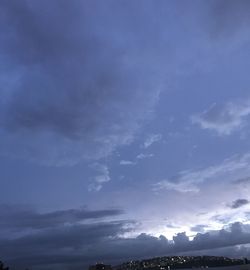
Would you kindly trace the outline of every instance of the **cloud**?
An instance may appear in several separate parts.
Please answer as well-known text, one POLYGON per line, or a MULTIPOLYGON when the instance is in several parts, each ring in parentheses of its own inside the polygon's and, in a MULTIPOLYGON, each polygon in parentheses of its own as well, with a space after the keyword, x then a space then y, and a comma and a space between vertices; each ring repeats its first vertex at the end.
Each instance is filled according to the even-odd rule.
POLYGON ((247 199, 238 199, 234 201, 233 201, 231 205, 229 206, 233 209, 236 209, 246 205, 250 203, 249 202, 247 199))
POLYGON ((213 1, 212 10, 213 25, 212 30, 212 36, 217 38, 226 37, 230 37, 243 30, 247 30, 250 22, 249 15, 250 8, 250 4, 248 0, 241 0, 237 1, 231 0, 221 0, 219 1, 213 1))
POLYGON ((120 165, 128 166, 129 164, 129 166, 136 165, 136 162, 128 160, 121 160, 120 163, 120 165))
POLYGON ((136 158, 139 159, 144 159, 151 158, 155 155, 153 154, 147 154, 141 153, 139 154, 138 154, 136 158))
POLYGON ((192 244, 194 248, 195 245, 195 249, 200 249, 198 248, 205 249, 217 248, 221 247, 232 246, 239 244, 245 244, 249 243, 250 239, 249 225, 244 225, 238 222, 231 224, 228 229, 222 229, 218 231, 202 234, 198 233, 194 238, 192 244))
MULTIPOLYGON (((156 237, 143 233, 135 237, 123 237, 126 233, 134 231, 137 225, 132 221, 113 221, 99 222, 95 217, 115 215, 121 212, 108 213, 88 212, 87 217, 94 215, 94 222, 80 223, 76 215, 71 216, 70 211, 57 211, 47 214, 39 214, 29 211, 25 214, 25 217, 20 220, 22 225, 20 227, 18 221, 24 211, 17 208, 15 213, 9 221, 2 225, 1 229, 7 229, 11 221, 19 228, 18 235, 8 234, 0 235, 0 250, 2 258, 12 269, 18 269, 26 267, 31 267, 35 269, 58 269, 77 269, 88 266, 96 261, 101 261, 108 263, 116 264, 127 260, 164 255, 174 254, 191 251, 211 250, 250 243, 250 225, 239 223, 234 223, 220 230, 204 233, 199 233, 194 236, 192 240, 183 232, 176 234, 171 241, 163 236, 156 237), (56 228, 53 224, 51 217, 53 214, 57 224, 56 228), (39 219, 45 226, 38 226, 39 219), (30 230, 30 228, 36 228, 37 230, 30 230), (68 219, 68 223, 64 222, 68 219)), ((81 211, 76 210, 77 213, 81 215, 81 211)), ((83 213, 84 219, 87 213, 83 213)))
POLYGON ((138 160, 148 159, 146 158, 151 158, 155 155, 153 154, 147 154, 141 153, 136 156, 136 160, 135 161, 127 160, 122 160, 120 161, 120 165, 128 166, 132 166, 138 164, 136 163, 140 161, 138 160))
POLYGON ((148 15, 149 5, 140 6, 133 3, 126 3, 124 8, 123 4, 115 3, 111 9, 109 4, 103 3, 98 5, 92 1, 80 2, 59 1, 51 2, 47 0, 41 2, 29 0, 22 2, 15 0, 11 1, 1 1, 0 6, 1 11, 0 22, 1 27, 0 56, 5 68, 1 69, 0 84, 2 91, 0 102, 0 120, 1 154, 24 158, 33 161, 48 165, 71 165, 86 159, 99 159, 107 156, 119 146, 128 144, 132 142, 135 134, 145 120, 151 115, 160 93, 163 80, 163 73, 156 68, 160 55, 154 44, 151 34, 157 35, 157 40, 161 36, 160 32, 156 33, 152 28, 158 29, 158 25, 154 22, 154 18, 148 15), (131 17, 131 12, 140 15, 131 17))
POLYGON ((103 259, 102 253, 100 251, 100 245, 104 250, 105 243, 112 242, 111 239, 122 233, 126 232, 127 229, 124 228, 125 222, 109 222, 107 223, 102 223, 79 225, 66 226, 55 229, 49 229, 12 239, 1 239, 0 250, 3 257, 9 265, 15 264, 15 266, 20 268, 28 265, 37 266, 41 268, 51 265, 62 264, 64 270, 69 266, 74 267, 79 261, 86 266, 94 262, 98 258, 103 259), (97 253, 93 252, 95 247, 97 248, 97 253))
POLYGON ((244 213, 246 218, 247 218, 248 221, 250 218, 250 211, 249 211, 244 213))
POLYGON ((239 185, 250 184, 250 177, 247 177, 243 178, 237 179, 233 181, 232 180, 232 184, 239 185))
POLYGON ((207 181, 211 181, 220 179, 221 183, 223 181, 229 182, 239 178, 244 178, 248 176, 250 172, 249 168, 250 164, 250 153, 245 154, 240 156, 234 156, 231 158, 226 159, 220 164, 197 170, 191 170, 181 171, 175 178, 171 179, 165 179, 154 184, 152 189, 156 191, 165 190, 174 190, 180 192, 199 192, 200 188, 200 185, 207 181))
POLYGON ((153 185, 153 190, 157 192, 161 190, 174 190, 174 191, 186 193, 187 192, 195 192, 193 193, 199 192, 199 189, 197 185, 198 183, 192 181, 184 182, 179 182, 175 183, 168 180, 162 180, 153 185))
POLYGON ((212 220, 216 221, 225 225, 226 224, 228 224, 232 222, 233 216, 230 214, 217 214, 219 215, 215 215, 211 217, 211 221, 212 220))
POLYGON ((81 209, 73 209, 63 210, 46 213, 41 213, 37 212, 33 209, 18 206, 4 205, 0 205, 0 213, 1 217, 0 224, 0 228, 10 230, 33 229, 43 229, 61 226, 64 225, 75 224, 83 222, 87 220, 96 220, 104 218, 109 217, 117 216, 123 214, 123 211, 116 209, 93 210, 81 209))
POLYGON ((110 181, 111 180, 108 167, 105 165, 99 163, 95 163, 91 165, 91 168, 95 170, 96 174, 96 176, 91 179, 91 183, 92 182, 89 186, 89 191, 100 191, 102 188, 104 183, 106 183, 110 181))
POLYGON ((209 109, 199 114, 194 115, 190 118, 193 124, 197 124, 203 129, 214 131, 219 135, 222 136, 230 135, 234 132, 244 127, 247 123, 246 121, 248 116, 250 115, 250 100, 240 101, 233 103, 228 103, 221 107, 217 104, 213 104, 209 109))
POLYGON ((160 134, 152 134, 148 136, 145 141, 143 147, 146 148, 150 147, 152 144, 157 142, 161 140, 162 139, 162 135, 160 134))

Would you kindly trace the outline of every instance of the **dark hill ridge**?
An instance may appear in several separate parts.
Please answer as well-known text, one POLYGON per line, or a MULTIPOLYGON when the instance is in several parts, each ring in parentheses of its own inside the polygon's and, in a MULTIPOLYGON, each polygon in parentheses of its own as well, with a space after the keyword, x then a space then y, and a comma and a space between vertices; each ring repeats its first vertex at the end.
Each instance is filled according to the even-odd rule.
POLYGON ((247 258, 241 259, 232 259, 227 257, 207 256, 165 256, 163 257, 157 257, 149 259, 139 260, 127 262, 113 267, 113 269, 118 270, 140 270, 144 269, 153 270, 164 270, 175 269, 196 268, 201 268, 216 267, 229 266, 242 265, 250 263, 250 262, 247 258))

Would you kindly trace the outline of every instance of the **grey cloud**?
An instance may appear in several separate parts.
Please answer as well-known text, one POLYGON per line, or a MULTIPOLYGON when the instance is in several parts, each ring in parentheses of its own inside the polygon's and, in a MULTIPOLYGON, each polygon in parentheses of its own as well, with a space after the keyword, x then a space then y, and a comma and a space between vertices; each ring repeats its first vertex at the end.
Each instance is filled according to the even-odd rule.
POLYGON ((219 231, 202 234, 199 233, 195 236, 191 246, 195 247, 195 249, 209 249, 230 246, 232 246, 240 244, 248 244, 250 241, 250 236, 249 225, 242 225, 241 223, 237 222, 232 224, 231 224, 229 228, 227 229, 223 229, 219 231))
MULTIPOLYGON (((13 235, 6 234, 1 236, 0 247, 0 252, 3 260, 10 265, 12 269, 20 269, 20 267, 31 267, 35 269, 47 269, 51 268, 70 269, 78 269, 96 261, 102 261, 113 264, 132 259, 192 251, 222 248, 250 243, 250 226, 239 223, 234 223, 227 227, 219 231, 208 232, 204 234, 200 233, 196 234, 191 241, 185 232, 179 233, 170 240, 163 236, 156 237, 143 233, 134 238, 130 237, 121 237, 125 234, 132 232, 136 229, 136 223, 133 221, 123 221, 89 222, 84 224, 78 223, 78 218, 70 218, 62 211, 54 216, 59 216, 61 220, 54 219, 53 222, 57 223, 58 227, 48 226, 45 222, 46 218, 50 224, 52 218, 48 215, 41 216, 41 223, 46 225, 39 227, 39 230, 28 230, 32 221, 24 222, 19 234, 13 235), (71 223, 64 223, 65 219, 72 221, 71 223)), ((98 217, 106 214, 93 212, 90 216, 94 215, 98 217)), ((19 219, 21 215, 16 215, 16 224, 19 219)), ((83 216, 89 218, 89 214, 83 214, 83 216)), ((10 224, 2 224, 2 228, 10 224)))
POLYGON ((2 154, 18 156, 48 164, 72 164, 86 158, 98 159, 109 154, 118 146, 130 143, 133 139, 135 133, 145 119, 149 116, 161 90, 156 85, 164 80, 161 72, 155 72, 158 55, 155 42, 151 35, 159 37, 153 29, 157 26, 147 14, 148 5, 140 6, 129 3, 123 4, 112 1, 108 4, 89 1, 84 2, 74 1, 28 1, 14 1, 0 1, 1 17, 0 21, 1 29, 0 55, 4 63, 4 70, 1 69, 0 86, 3 92, 0 102, 0 129, 2 154), (140 12, 140 19, 130 14, 140 12))
POLYGON ((20 206, 0 205, 0 217, 1 215, 0 224, 0 228, 10 230, 34 229, 43 229, 60 226, 68 224, 74 224, 88 220, 97 220, 103 218, 109 217, 114 217, 123 214, 123 211, 118 209, 91 210, 83 209, 72 209, 57 211, 46 213, 39 213, 32 209, 20 206))
MULTIPOLYGON (((11 244, 17 248, 25 244, 26 250, 18 254, 20 258, 27 256, 27 252, 31 252, 26 259, 31 258, 34 265, 59 264, 63 265, 62 269, 70 263, 74 268, 74 259, 80 251, 83 257, 78 256, 77 264, 84 261, 90 263, 96 261, 96 258, 101 259, 107 262, 117 263, 125 260, 160 255, 165 255, 193 250, 203 250, 230 246, 238 244, 245 244, 250 242, 249 232, 243 232, 240 224, 233 224, 228 231, 223 230, 213 233, 201 234, 197 234, 193 241, 189 240, 185 233, 181 233, 176 235, 173 242, 169 241, 163 236, 158 238, 143 233, 135 238, 119 238, 111 239, 118 233, 122 233, 121 224, 107 224, 104 226, 94 226, 90 228, 71 228, 65 232, 57 233, 51 239, 45 235, 37 237, 25 238, 8 242, 2 242, 6 248, 3 254, 10 252, 9 247, 11 244), (45 248, 47 252, 47 257, 41 256, 40 261, 38 256, 29 256, 38 251, 38 245, 34 244, 40 240, 39 248, 45 248), (74 249, 74 254, 62 251, 70 247, 74 249), (90 235, 95 238, 88 241, 90 235), (60 253, 66 255, 64 260, 60 253), (52 252, 56 248, 58 254, 52 252), (72 233, 73 237, 69 237, 72 233), (49 256, 49 251, 52 254, 49 256)), ((11 261, 9 253, 8 261, 11 261)), ((15 259, 15 263, 18 263, 18 259, 15 259)))
POLYGON ((249 17, 250 5, 249 0, 241 0, 237 1, 231 0, 220 0, 218 1, 213 1, 214 5, 212 7, 213 16, 214 22, 212 30, 212 35, 217 38, 224 37, 229 37, 233 35, 243 29, 248 29, 250 21, 249 17))
POLYGON ((238 199, 234 201, 233 201, 231 205, 229 206, 233 209, 236 209, 246 205, 250 203, 249 202, 247 199, 238 199))
POLYGON ((94 249, 100 246, 104 247, 106 242, 112 241, 108 240, 115 237, 119 234, 126 232, 124 228, 125 223, 121 222, 109 222, 107 223, 102 223, 79 225, 65 226, 54 229, 44 230, 39 232, 13 239, 1 239, 0 250, 2 255, 11 266, 19 268, 22 265, 40 266, 42 268, 43 265, 62 264, 64 269, 70 264, 74 267, 74 258, 77 257, 81 260, 82 264, 95 261, 98 257, 102 259, 102 254, 100 251, 96 253, 94 249))
POLYGON ((125 257, 132 258, 137 258, 149 256, 165 255, 174 254, 180 252, 213 249, 223 247, 223 248, 240 244, 246 244, 250 243, 250 231, 248 225, 244 225, 240 223, 233 223, 229 228, 204 234, 199 233, 195 236, 193 240, 190 240, 185 233, 179 233, 174 237, 172 241, 167 240, 164 236, 160 236, 159 238, 144 234, 139 235, 137 238, 131 239, 125 239, 122 241, 120 243, 121 250, 128 250, 128 245, 129 247, 130 255, 125 257), (146 247, 146 253, 145 250, 143 247, 146 247))
POLYGON ((183 233, 179 233, 175 236, 173 238, 174 245, 177 247, 185 248, 188 244, 189 246, 189 238, 186 234, 185 232, 181 232, 183 233))

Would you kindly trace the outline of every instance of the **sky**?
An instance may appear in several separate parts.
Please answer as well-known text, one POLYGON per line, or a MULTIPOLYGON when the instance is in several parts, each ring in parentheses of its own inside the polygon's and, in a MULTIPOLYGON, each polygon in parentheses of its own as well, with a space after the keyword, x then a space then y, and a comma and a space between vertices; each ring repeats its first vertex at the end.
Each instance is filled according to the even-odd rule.
POLYGON ((96 0, 0 0, 0 182, 1 186, 0 207, 0 258, 14 270, 29 268, 34 270, 59 269, 77 270, 86 268, 91 264, 102 262, 114 265, 127 260, 177 254, 216 255, 235 257, 250 257, 250 75, 250 2, 246 0, 175 1, 171 0, 108 0, 104 1, 96 0))

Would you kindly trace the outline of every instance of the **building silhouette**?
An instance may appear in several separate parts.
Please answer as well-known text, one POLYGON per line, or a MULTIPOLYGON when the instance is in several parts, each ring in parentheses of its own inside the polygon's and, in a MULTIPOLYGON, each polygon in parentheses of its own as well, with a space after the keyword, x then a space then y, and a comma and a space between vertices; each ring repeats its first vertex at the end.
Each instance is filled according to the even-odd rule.
POLYGON ((97 265, 93 265, 89 266, 89 270, 112 270, 112 269, 111 265, 107 265, 100 263, 95 264, 97 265))

